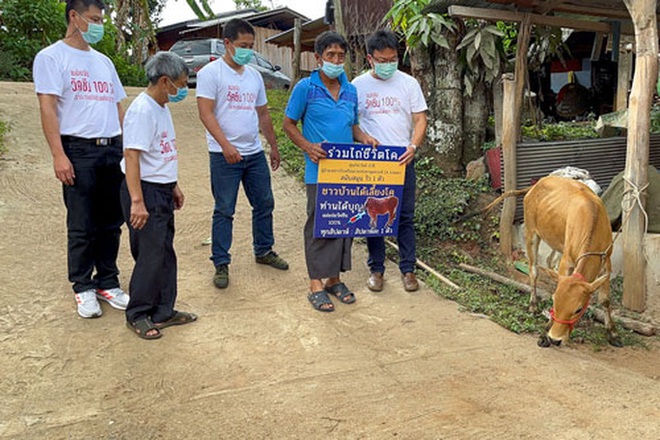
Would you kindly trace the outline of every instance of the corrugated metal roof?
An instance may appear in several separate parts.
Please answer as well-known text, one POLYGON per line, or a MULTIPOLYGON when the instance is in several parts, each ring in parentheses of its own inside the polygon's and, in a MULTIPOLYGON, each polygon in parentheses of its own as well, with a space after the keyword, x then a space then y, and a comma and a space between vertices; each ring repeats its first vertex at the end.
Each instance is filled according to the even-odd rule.
MULTIPOLYGON (((574 141, 523 143, 518 144, 516 149, 517 161, 517 189, 521 189, 531 185, 541 178, 560 168, 571 166, 588 170, 595 181, 605 190, 617 174, 624 170, 626 158, 627 141, 625 137, 615 137, 598 139, 574 141)), ((660 170, 660 135, 652 135, 650 143, 650 157, 649 164, 660 170)), ((523 217, 522 198, 518 198, 516 208, 515 221, 521 221, 523 217)), ((504 177, 503 159, 501 160, 501 172, 504 177)))

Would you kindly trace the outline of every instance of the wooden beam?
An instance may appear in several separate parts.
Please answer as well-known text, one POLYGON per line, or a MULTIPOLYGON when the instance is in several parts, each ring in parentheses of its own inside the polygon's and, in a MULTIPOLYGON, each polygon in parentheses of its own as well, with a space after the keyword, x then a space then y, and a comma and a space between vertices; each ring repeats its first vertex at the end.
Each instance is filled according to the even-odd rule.
MULTIPOLYGON (((506 10, 468 7, 453 5, 448 8, 449 15, 454 17, 473 18, 490 21, 521 22, 526 14, 531 16, 531 24, 535 25, 555 27, 568 28, 584 31, 598 32, 609 34, 611 30, 611 23, 604 22, 581 20, 566 17, 535 14, 531 14, 520 12, 506 10)), ((621 33, 629 35, 634 33, 632 25, 628 22, 622 22, 621 27, 621 33)))
POLYGON ((640 312, 646 308, 646 261, 644 253, 644 239, 646 231, 646 218, 644 213, 647 191, 644 189, 648 182, 650 111, 658 75, 658 35, 656 14, 657 0, 623 0, 632 18, 635 29, 636 49, 635 72, 629 102, 626 166, 624 172, 624 196, 622 200, 624 279, 623 305, 632 310, 640 312))
MULTIPOLYGON (((518 133, 520 129, 520 108, 516 106, 516 80, 512 74, 508 73, 503 75, 502 79, 503 87, 502 122, 503 126, 502 133, 502 160, 504 164, 504 174, 503 179, 504 191, 516 189, 517 174, 516 171, 516 148, 518 133)), ((504 202, 500 218, 500 250, 507 258, 511 258, 512 254, 513 240, 513 223, 515 214, 516 198, 507 198, 504 202)))
POLYGON ((295 18, 294 23, 293 42, 294 46, 292 64, 293 76, 292 80, 291 89, 292 89, 301 77, 301 48, 302 44, 301 40, 302 28, 302 22, 300 18, 295 18))

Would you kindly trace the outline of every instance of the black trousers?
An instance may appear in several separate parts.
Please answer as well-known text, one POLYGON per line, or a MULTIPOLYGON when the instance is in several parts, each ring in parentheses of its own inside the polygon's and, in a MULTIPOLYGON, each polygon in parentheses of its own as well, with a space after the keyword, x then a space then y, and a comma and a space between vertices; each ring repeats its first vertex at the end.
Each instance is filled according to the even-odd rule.
POLYGON ((149 216, 145 226, 140 230, 133 229, 130 225, 131 198, 124 180, 121 186, 121 203, 129 232, 131 253, 136 263, 129 284, 130 299, 126 312, 127 321, 132 322, 149 317, 155 322, 162 322, 174 316, 174 306, 177 295, 177 260, 173 245, 175 232, 173 188, 175 184, 158 184, 142 181, 143 197, 149 216))
POLYGON ((63 185, 63 197, 67 212, 68 264, 68 274, 75 293, 91 289, 111 289, 119 286, 117 261, 123 219, 119 196, 119 191, 123 176, 119 165, 123 154, 120 136, 105 145, 98 145, 93 141, 80 138, 63 137, 62 140, 65 153, 73 165, 75 176, 74 184, 70 186, 63 185))

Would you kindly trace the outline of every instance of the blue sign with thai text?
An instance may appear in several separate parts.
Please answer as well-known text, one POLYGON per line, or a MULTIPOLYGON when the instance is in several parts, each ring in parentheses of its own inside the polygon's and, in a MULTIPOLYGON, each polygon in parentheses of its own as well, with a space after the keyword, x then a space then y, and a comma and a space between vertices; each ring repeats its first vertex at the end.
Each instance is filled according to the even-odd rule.
POLYGON ((405 177, 405 167, 399 163, 399 159, 406 152, 406 147, 392 146, 379 146, 374 148, 369 145, 324 143, 320 145, 327 153, 327 157, 319 161, 319 167, 314 235, 317 238, 335 238, 381 236, 393 236, 397 234, 399 215, 405 177))

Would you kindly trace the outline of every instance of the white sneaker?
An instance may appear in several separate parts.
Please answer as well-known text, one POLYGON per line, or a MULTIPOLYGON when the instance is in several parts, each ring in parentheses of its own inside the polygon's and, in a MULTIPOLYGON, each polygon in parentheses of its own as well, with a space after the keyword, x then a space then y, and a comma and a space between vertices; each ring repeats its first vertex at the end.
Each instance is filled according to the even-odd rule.
POLYGON ((78 293, 74 294, 77 304, 77 311, 79 315, 83 318, 94 318, 102 316, 102 311, 100 306, 96 298, 95 291, 96 290, 91 289, 78 293))
POLYGON ((118 288, 106 289, 108 290, 98 289, 96 291, 96 297, 101 300, 105 301, 113 307, 120 310, 126 310, 127 306, 129 302, 130 298, 122 289, 118 288))

